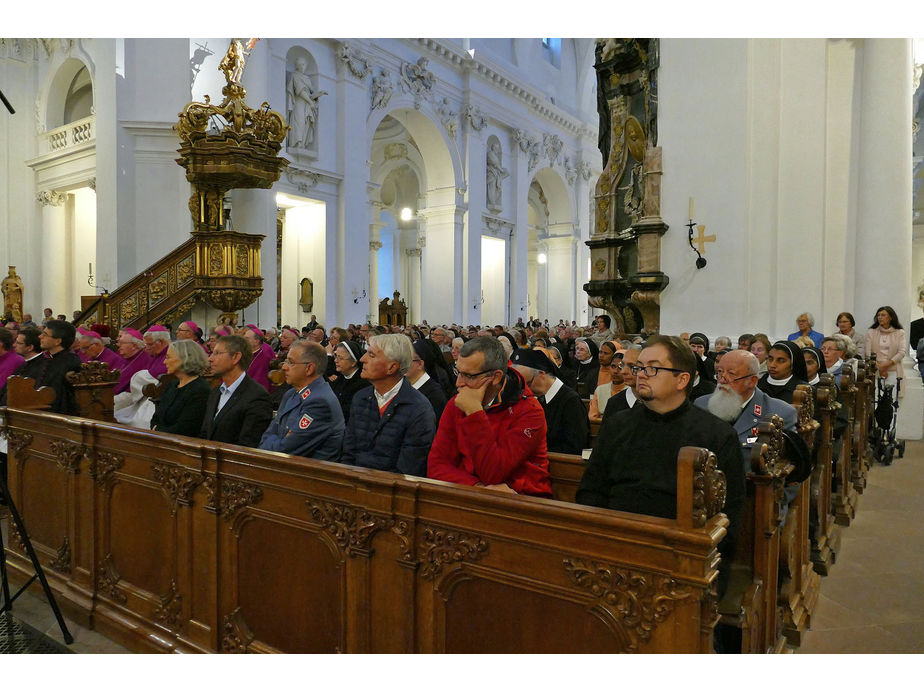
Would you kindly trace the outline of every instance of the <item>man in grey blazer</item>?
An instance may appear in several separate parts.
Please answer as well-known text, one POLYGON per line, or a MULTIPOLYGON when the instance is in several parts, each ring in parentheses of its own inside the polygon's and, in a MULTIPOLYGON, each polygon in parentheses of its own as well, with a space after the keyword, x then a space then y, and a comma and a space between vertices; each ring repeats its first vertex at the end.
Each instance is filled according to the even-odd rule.
POLYGON ((260 449, 280 452, 327 461, 339 460, 345 425, 343 413, 338 399, 323 376, 327 363, 327 351, 318 343, 299 340, 292 344, 282 365, 286 380, 291 387, 284 396, 276 416, 263 435, 259 445, 260 449))
POLYGON ((212 389, 208 399, 200 437, 204 439, 253 447, 258 445, 263 434, 273 417, 273 408, 267 391, 259 384, 245 374, 252 358, 252 350, 244 338, 234 335, 219 337, 209 359, 212 373, 221 377, 221 386, 212 389))
POLYGON ((780 416, 784 422, 784 429, 795 431, 798 419, 796 410, 790 404, 771 397, 757 388, 759 363, 752 353, 736 349, 726 354, 716 368, 717 388, 712 394, 699 397, 693 403, 698 407, 709 411, 733 426, 739 438, 745 471, 750 471, 750 459, 751 449, 757 440, 757 430, 761 421, 769 421, 774 414, 780 416))

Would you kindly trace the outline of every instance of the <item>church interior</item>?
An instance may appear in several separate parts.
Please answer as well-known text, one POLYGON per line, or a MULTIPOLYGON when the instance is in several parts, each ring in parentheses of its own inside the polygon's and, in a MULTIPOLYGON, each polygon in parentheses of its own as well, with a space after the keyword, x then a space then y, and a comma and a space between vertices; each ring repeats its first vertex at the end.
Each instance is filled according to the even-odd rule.
MULTIPOLYGON (((823 335, 836 333, 843 311, 856 316, 857 334, 888 304, 906 327, 924 317, 924 146, 916 143, 924 113, 924 40, 893 38, 244 38, 208 36, 193 38, 0 38, 0 87, 9 111, 0 110, 0 261, 6 319, 39 322, 45 308, 79 325, 145 332, 157 325, 243 326, 275 331, 313 327, 460 328, 467 339, 493 327, 595 328, 598 316, 622 339, 700 332, 707 340, 762 332, 771 343, 787 339, 805 314, 823 335)), ((868 441, 879 429, 876 366, 861 359, 837 389, 829 378, 795 398, 799 434, 816 456, 789 509, 780 511, 790 460, 781 427, 754 428, 745 527, 725 597, 717 596, 718 546, 727 531, 724 479, 706 455, 678 460, 677 515, 671 520, 577 506, 574 501, 586 457, 549 454, 552 496, 532 499, 178 436, 121 426, 111 417, 112 381, 86 379, 78 398, 80 417, 41 413, 48 403, 2 409, 11 486, 74 640, 68 644, 37 583, 12 611, 54 653, 329 653, 714 653, 717 623, 733 630, 741 653, 920 653, 924 647, 923 563, 921 406, 912 342, 904 348, 908 389, 899 407, 902 456, 883 466, 868 441)), ((2 523, 13 590, 29 579, 30 557, 10 516, 2 523)))

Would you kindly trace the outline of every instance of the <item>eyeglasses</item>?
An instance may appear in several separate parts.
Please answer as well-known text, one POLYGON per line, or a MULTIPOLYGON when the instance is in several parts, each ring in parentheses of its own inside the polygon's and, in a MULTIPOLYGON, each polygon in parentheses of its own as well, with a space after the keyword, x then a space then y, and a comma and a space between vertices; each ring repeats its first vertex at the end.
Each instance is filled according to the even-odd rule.
POLYGON ((753 377, 756 377, 756 374, 747 374, 739 377, 735 377, 733 373, 729 373, 724 371, 716 371, 715 376, 716 374, 717 381, 722 381, 726 383, 731 383, 736 381, 753 377))
POLYGON ((311 362, 299 362, 293 361, 289 358, 284 359, 284 363, 290 366, 295 365, 299 365, 299 364, 303 365, 311 362))
POLYGON ((641 371, 648 377, 654 377, 661 371, 668 371, 677 374, 688 372, 684 370, 650 365, 646 366, 630 365, 628 367, 630 372, 633 376, 637 376, 641 371))
POLYGON ((216 349, 213 349, 211 353, 213 354, 211 355, 217 355, 219 356, 224 355, 228 355, 228 352, 224 351, 220 351, 216 349))
POLYGON ((493 373, 496 369, 489 369, 483 371, 471 374, 465 373, 460 371, 457 376, 466 382, 473 382, 480 377, 484 375, 489 373, 493 373))

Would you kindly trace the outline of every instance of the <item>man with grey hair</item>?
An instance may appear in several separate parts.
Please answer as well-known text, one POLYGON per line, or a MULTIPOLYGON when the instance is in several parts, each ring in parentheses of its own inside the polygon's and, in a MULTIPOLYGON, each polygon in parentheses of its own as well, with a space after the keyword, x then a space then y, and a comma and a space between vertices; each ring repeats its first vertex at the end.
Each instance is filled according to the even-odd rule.
POLYGON ((481 336, 472 339, 462 346, 458 360, 457 393, 446 406, 428 460, 428 474, 429 478, 523 494, 551 497, 546 438, 547 424, 542 407, 527 386, 522 375, 515 370, 507 368, 507 356, 497 337, 481 336))
POLYGON ((147 368, 153 378, 158 378, 166 373, 166 366, 164 363, 166 353, 171 341, 171 335, 169 331, 166 327, 159 325, 153 325, 144 333, 145 351, 150 358, 150 362, 147 368))
POLYGON ((363 365, 361 377, 373 385, 356 393, 353 398, 344 437, 343 451, 340 461, 347 464, 417 476, 426 476, 427 457, 436 427, 435 414, 429 400, 412 386, 405 376, 411 366, 413 350, 410 338, 401 334, 369 335, 366 353, 360 360, 363 365))
POLYGON ((785 429, 795 431, 797 422, 797 411, 787 403, 769 396, 757 387, 759 362, 752 353, 737 349, 726 354, 716 368, 717 386, 712 394, 699 397, 693 403, 698 407, 708 411, 733 426, 739 439, 745 472, 750 471, 750 459, 751 449, 757 440, 757 430, 761 421, 769 421, 774 414, 783 418, 785 429))

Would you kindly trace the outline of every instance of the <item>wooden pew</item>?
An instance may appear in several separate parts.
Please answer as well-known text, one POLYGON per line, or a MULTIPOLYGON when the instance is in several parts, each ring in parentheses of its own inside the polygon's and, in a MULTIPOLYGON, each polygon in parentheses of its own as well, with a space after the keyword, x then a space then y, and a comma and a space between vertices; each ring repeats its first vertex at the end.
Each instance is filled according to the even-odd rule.
POLYGON ((832 504, 836 524, 848 527, 857 512, 858 494, 852 482, 854 459, 857 451, 854 442, 856 431, 856 408, 857 392, 854 369, 846 364, 842 372, 839 393, 839 401, 846 411, 847 425, 835 445, 835 450, 838 456, 834 466, 832 489, 832 504))
POLYGON ((9 377, 7 381, 7 402, 9 407, 28 410, 49 410, 55 399, 56 395, 55 390, 50 387, 35 388, 35 379, 15 375, 9 377))
POLYGON ((876 377, 875 360, 871 366, 870 361, 859 361, 856 379, 857 394, 855 400, 855 428, 853 440, 854 451, 851 482, 857 493, 862 494, 866 486, 869 469, 872 463, 873 456, 869 440, 876 385, 876 377))
POLYGON ((110 370, 108 364, 101 362, 87 362, 81 364, 80 371, 69 373, 65 376, 74 389, 79 413, 83 417, 101 421, 114 422, 114 389, 118 382, 121 374, 120 370, 110 370))
MULTIPOLYGON (((783 616, 783 631, 788 641, 795 645, 800 645, 802 634, 810 627, 810 617, 817 604, 821 577, 815 572, 811 558, 809 522, 811 501, 810 493, 811 481, 810 477, 799 484, 798 494, 790 505, 781 534, 781 548, 779 598, 783 616)), ((811 452, 814 447, 815 438, 819 425, 814 419, 814 398, 810 385, 800 385, 794 393, 793 404, 798 413, 798 432, 811 452)))
POLYGON ((758 439, 751 451, 751 468, 746 479, 747 493, 746 505, 742 517, 742 525, 732 563, 728 588, 719 606, 719 617, 722 624, 741 631, 741 653, 782 653, 785 644, 777 602, 777 591, 780 543, 781 502, 785 478, 793 467, 783 456, 782 418, 774 416, 771 421, 761 423, 758 429, 758 439))
MULTIPOLYGON (((715 510, 724 499, 724 482, 710 453, 684 448, 678 462, 678 520, 652 518, 316 461, 72 417, 7 408, 5 414, 10 446, 10 486, 64 612, 136 651, 225 652, 710 652, 716 615, 717 546, 726 533, 727 519, 715 510)), ((8 566, 20 578, 28 569, 18 538, 11 536, 8 566)))
POLYGON ((568 502, 574 502, 577 490, 586 467, 586 461, 579 455, 550 452, 548 456, 553 497, 557 500, 568 502))
POLYGON ((813 529, 811 536, 811 557, 815 572, 823 576, 828 575, 831 565, 835 562, 840 544, 840 528, 834 523, 832 491, 833 473, 833 435, 835 418, 841 406, 837 400, 837 391, 832 374, 822 374, 816 392, 816 410, 821 426, 816 440, 817 452, 816 464, 811 480, 811 512, 810 525, 813 529))

